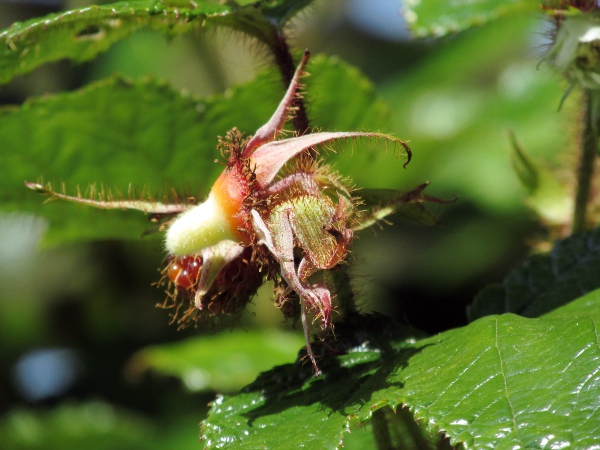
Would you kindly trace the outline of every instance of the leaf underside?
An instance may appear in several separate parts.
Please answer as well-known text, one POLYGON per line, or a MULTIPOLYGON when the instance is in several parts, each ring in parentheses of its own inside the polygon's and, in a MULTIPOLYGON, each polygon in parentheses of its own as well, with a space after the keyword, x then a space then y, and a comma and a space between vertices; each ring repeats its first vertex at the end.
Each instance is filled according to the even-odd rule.
POLYGON ((600 440, 600 404, 597 399, 600 386, 600 349, 598 331, 600 324, 600 291, 596 291, 547 317, 530 319, 509 314, 483 318, 463 328, 456 329, 416 342, 407 329, 391 324, 382 325, 380 317, 359 316, 349 325, 353 333, 337 332, 337 345, 349 344, 349 352, 341 357, 327 356, 319 360, 324 376, 311 379, 309 367, 297 364, 278 367, 267 373, 236 395, 217 398, 203 426, 202 439, 207 448, 219 448, 225 443, 251 448, 285 448, 303 443, 307 448, 339 448, 348 432, 372 418, 373 412, 385 406, 396 409, 404 404, 433 433, 440 431, 448 435, 452 444, 461 443, 466 448, 585 448, 600 440))

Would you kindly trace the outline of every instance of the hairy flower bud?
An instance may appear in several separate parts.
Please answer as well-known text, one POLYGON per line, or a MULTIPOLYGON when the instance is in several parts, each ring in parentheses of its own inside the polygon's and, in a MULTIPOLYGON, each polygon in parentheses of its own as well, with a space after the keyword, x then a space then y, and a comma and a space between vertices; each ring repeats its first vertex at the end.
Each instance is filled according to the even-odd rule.
MULTIPOLYGON (((283 309, 286 316, 299 312, 305 335, 308 354, 315 369, 319 373, 310 342, 311 321, 307 317, 320 321, 322 333, 330 330, 334 296, 323 272, 335 268, 346 261, 355 230, 380 220, 403 204, 419 204, 427 198, 420 193, 425 185, 403 196, 396 196, 384 205, 376 205, 369 214, 358 212, 359 198, 353 196, 350 184, 321 161, 313 158, 317 148, 340 140, 380 138, 394 143, 406 151, 407 164, 412 155, 406 143, 392 136, 374 132, 323 132, 278 139, 297 95, 300 79, 309 56, 307 51, 273 117, 246 140, 236 128, 220 139, 218 148, 227 159, 225 169, 215 182, 206 200, 198 205, 153 203, 145 201, 118 200, 71 197, 38 183, 25 183, 29 188, 54 197, 102 208, 136 209, 153 214, 153 219, 168 218, 165 244, 168 254, 160 284, 167 284, 168 298, 163 306, 174 308, 173 320, 184 327, 188 322, 221 315, 234 315, 242 310, 266 278, 273 279, 276 291, 275 302, 283 309)), ((420 216, 421 210, 417 209, 411 212, 420 216)))

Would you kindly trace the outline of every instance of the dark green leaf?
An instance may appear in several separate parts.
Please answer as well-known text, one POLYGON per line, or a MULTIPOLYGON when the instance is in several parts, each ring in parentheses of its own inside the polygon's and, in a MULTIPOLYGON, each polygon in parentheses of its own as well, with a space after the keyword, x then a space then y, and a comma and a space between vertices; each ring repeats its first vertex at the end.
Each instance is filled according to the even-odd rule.
POLYGON ((180 378, 190 390, 210 389, 225 392, 236 391, 253 380, 259 373, 275 366, 293 361, 305 342, 301 335, 275 330, 250 331, 236 330, 231 332, 224 331, 216 335, 195 337, 174 343, 145 348, 134 355, 128 366, 129 372, 133 374, 150 369, 158 373, 180 378))
POLYGON ((97 6, 92 6, 33 19, 23 23, 17 23, 0 33, 0 83, 6 83, 17 75, 29 72, 42 64, 67 58, 77 62, 89 60, 138 29, 146 28, 172 35, 182 34, 214 25, 231 27, 256 37, 270 46, 277 45, 277 31, 293 14, 307 5, 311 0, 241 1, 216 2, 205 0, 171 0, 167 1, 149 0, 133 0, 97 6))
POLYGON ((312 448, 339 448, 346 432, 371 419, 374 411, 385 406, 395 409, 404 404, 432 432, 441 431, 448 435, 452 444, 462 443, 465 448, 587 448, 600 440, 600 413, 598 363, 600 352, 597 344, 600 321, 600 291, 595 291, 570 305, 543 318, 529 319, 510 314, 483 318, 466 327, 449 331, 417 342, 402 328, 364 317, 337 334, 337 345, 350 349, 345 356, 324 356, 320 361, 324 376, 314 379, 305 367, 283 366, 266 373, 236 396, 219 398, 214 404, 203 428, 203 439, 208 448, 216 448, 222 441, 248 447, 284 448, 301 443, 312 448))
POLYGON ((600 228, 592 231, 575 235, 556 243, 550 253, 531 256, 508 275, 501 285, 492 286, 482 291, 469 309, 469 318, 473 320, 486 315, 510 312, 529 317, 536 317, 553 310, 591 291, 600 287, 600 278, 597 274, 600 269, 600 228))
POLYGON ((482 25, 491 20, 518 12, 529 12, 536 11, 540 4, 531 0, 486 0, 474 2, 469 0, 458 0, 450 2, 443 0, 418 0, 416 1, 406 1, 405 17, 413 33, 418 37, 433 36, 439 37, 449 33, 458 32, 474 26, 482 25))
POLYGON ((509 314, 481 319, 467 327, 447 332, 419 343, 419 352, 410 359, 408 366, 399 379, 403 384, 401 401, 409 405, 417 417, 424 417, 435 427, 444 430, 457 442, 463 442, 467 448, 541 448, 545 447, 586 448, 600 438, 600 428, 597 416, 600 411, 598 396, 599 382, 597 371, 600 354, 597 343, 600 314, 600 291, 595 291, 577 302, 541 319, 527 319, 509 314))

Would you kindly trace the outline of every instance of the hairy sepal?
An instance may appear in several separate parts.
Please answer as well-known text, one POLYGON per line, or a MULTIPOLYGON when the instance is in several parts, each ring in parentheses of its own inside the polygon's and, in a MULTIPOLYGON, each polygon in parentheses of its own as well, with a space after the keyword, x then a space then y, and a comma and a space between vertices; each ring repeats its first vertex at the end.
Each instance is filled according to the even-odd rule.
POLYGON ((279 172, 286 162, 302 152, 315 147, 346 139, 361 138, 371 138, 384 139, 400 146, 405 150, 407 156, 407 160, 404 166, 410 162, 412 154, 408 146, 405 142, 390 135, 378 133, 362 132, 321 132, 270 142, 265 144, 260 147, 250 155, 251 166, 255 168, 256 181, 262 186, 269 184, 279 172))

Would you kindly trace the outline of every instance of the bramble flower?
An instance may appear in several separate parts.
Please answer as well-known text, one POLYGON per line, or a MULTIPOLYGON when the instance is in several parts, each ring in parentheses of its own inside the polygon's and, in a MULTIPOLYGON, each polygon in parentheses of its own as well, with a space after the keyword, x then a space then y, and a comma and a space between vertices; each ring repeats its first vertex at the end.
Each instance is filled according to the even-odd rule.
POLYGON ((364 132, 323 132, 292 137, 278 140, 286 120, 293 111, 291 106, 299 88, 299 81, 309 56, 306 52, 284 97, 270 120, 252 136, 246 138, 235 128, 219 141, 218 148, 227 159, 225 168, 212 187, 207 199, 198 205, 156 203, 152 202, 71 197, 38 183, 25 183, 29 188, 58 198, 102 208, 138 209, 155 217, 167 217, 165 245, 168 254, 162 280, 167 286, 169 297, 163 306, 175 308, 174 319, 181 325, 208 317, 230 316, 242 310, 266 279, 274 280, 275 287, 275 302, 287 318, 301 316, 309 357, 318 375, 319 371, 310 344, 311 323, 318 320, 323 333, 331 328, 334 293, 324 273, 346 262, 355 231, 371 225, 406 204, 415 207, 408 215, 421 215, 423 201, 442 202, 422 194, 423 185, 408 193, 383 196, 380 203, 360 211, 361 199, 354 195, 352 185, 315 156, 317 148, 339 140, 362 138, 378 138, 388 140, 401 146, 410 162, 411 152, 406 143, 389 135, 364 132))

